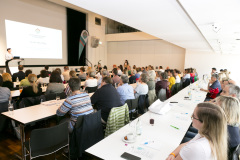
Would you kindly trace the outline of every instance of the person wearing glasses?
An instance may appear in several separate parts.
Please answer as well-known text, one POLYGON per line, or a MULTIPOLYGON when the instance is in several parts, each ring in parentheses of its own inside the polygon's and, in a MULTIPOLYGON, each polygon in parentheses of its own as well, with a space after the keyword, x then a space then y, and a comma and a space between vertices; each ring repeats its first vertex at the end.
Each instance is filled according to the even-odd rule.
POLYGON ((225 86, 222 91, 220 95, 223 96, 228 96, 238 98, 236 99, 240 100, 240 87, 236 85, 232 84, 229 84, 225 86))
POLYGON ((230 158, 233 152, 240 143, 239 122, 240 124, 240 104, 238 99, 233 97, 221 96, 217 98, 216 97, 216 102, 215 104, 219 105, 224 111, 226 115, 227 122, 228 136, 228 152, 229 156, 228 157, 230 158))
POLYGON ((191 118, 192 118, 193 127, 195 127, 199 132, 190 142, 184 143, 179 146, 171 153, 169 155, 166 160, 227 160, 227 137, 228 139, 227 130, 227 122, 225 114, 222 108, 214 104, 210 103, 199 103, 195 109, 193 114, 191 118))

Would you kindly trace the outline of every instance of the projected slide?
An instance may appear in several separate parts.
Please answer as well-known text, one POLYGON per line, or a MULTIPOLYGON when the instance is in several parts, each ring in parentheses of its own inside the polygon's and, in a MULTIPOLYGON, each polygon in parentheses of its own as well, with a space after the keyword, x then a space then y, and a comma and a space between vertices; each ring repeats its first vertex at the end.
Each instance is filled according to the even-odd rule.
POLYGON ((7 20, 5 20, 6 32, 7 47, 12 48, 12 52, 14 56, 19 56, 22 58, 31 58, 52 59, 62 59, 62 31, 60 30, 49 28, 34 25, 18 22, 7 20))

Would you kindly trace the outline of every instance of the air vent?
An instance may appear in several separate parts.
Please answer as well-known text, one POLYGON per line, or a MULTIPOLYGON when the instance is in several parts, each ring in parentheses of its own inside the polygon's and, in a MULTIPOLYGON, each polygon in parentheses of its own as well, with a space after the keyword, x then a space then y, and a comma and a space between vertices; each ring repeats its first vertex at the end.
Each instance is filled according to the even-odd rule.
POLYGON ((95 18, 95 23, 96 25, 100 25, 101 27, 101 19, 96 17, 95 18))

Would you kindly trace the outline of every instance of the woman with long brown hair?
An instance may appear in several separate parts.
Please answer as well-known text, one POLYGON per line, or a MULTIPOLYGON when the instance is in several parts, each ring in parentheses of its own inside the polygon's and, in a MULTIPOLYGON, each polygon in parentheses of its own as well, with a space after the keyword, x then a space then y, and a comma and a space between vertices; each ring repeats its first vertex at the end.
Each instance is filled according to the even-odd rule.
POLYGON ((182 144, 178 147, 170 154, 166 160, 227 160, 227 136, 228 138, 227 131, 227 122, 225 114, 222 108, 214 104, 208 103, 201 103, 197 105, 191 118, 192 118, 193 127, 195 127, 199 132, 191 141, 182 144))

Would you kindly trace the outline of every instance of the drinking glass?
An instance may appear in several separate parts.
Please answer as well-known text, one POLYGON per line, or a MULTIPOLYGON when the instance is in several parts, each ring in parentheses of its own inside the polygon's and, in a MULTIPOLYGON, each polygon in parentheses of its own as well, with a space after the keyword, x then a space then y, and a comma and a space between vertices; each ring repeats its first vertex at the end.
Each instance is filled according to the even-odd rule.
POLYGON ((59 101, 60 100, 60 96, 56 96, 56 100, 59 101))

